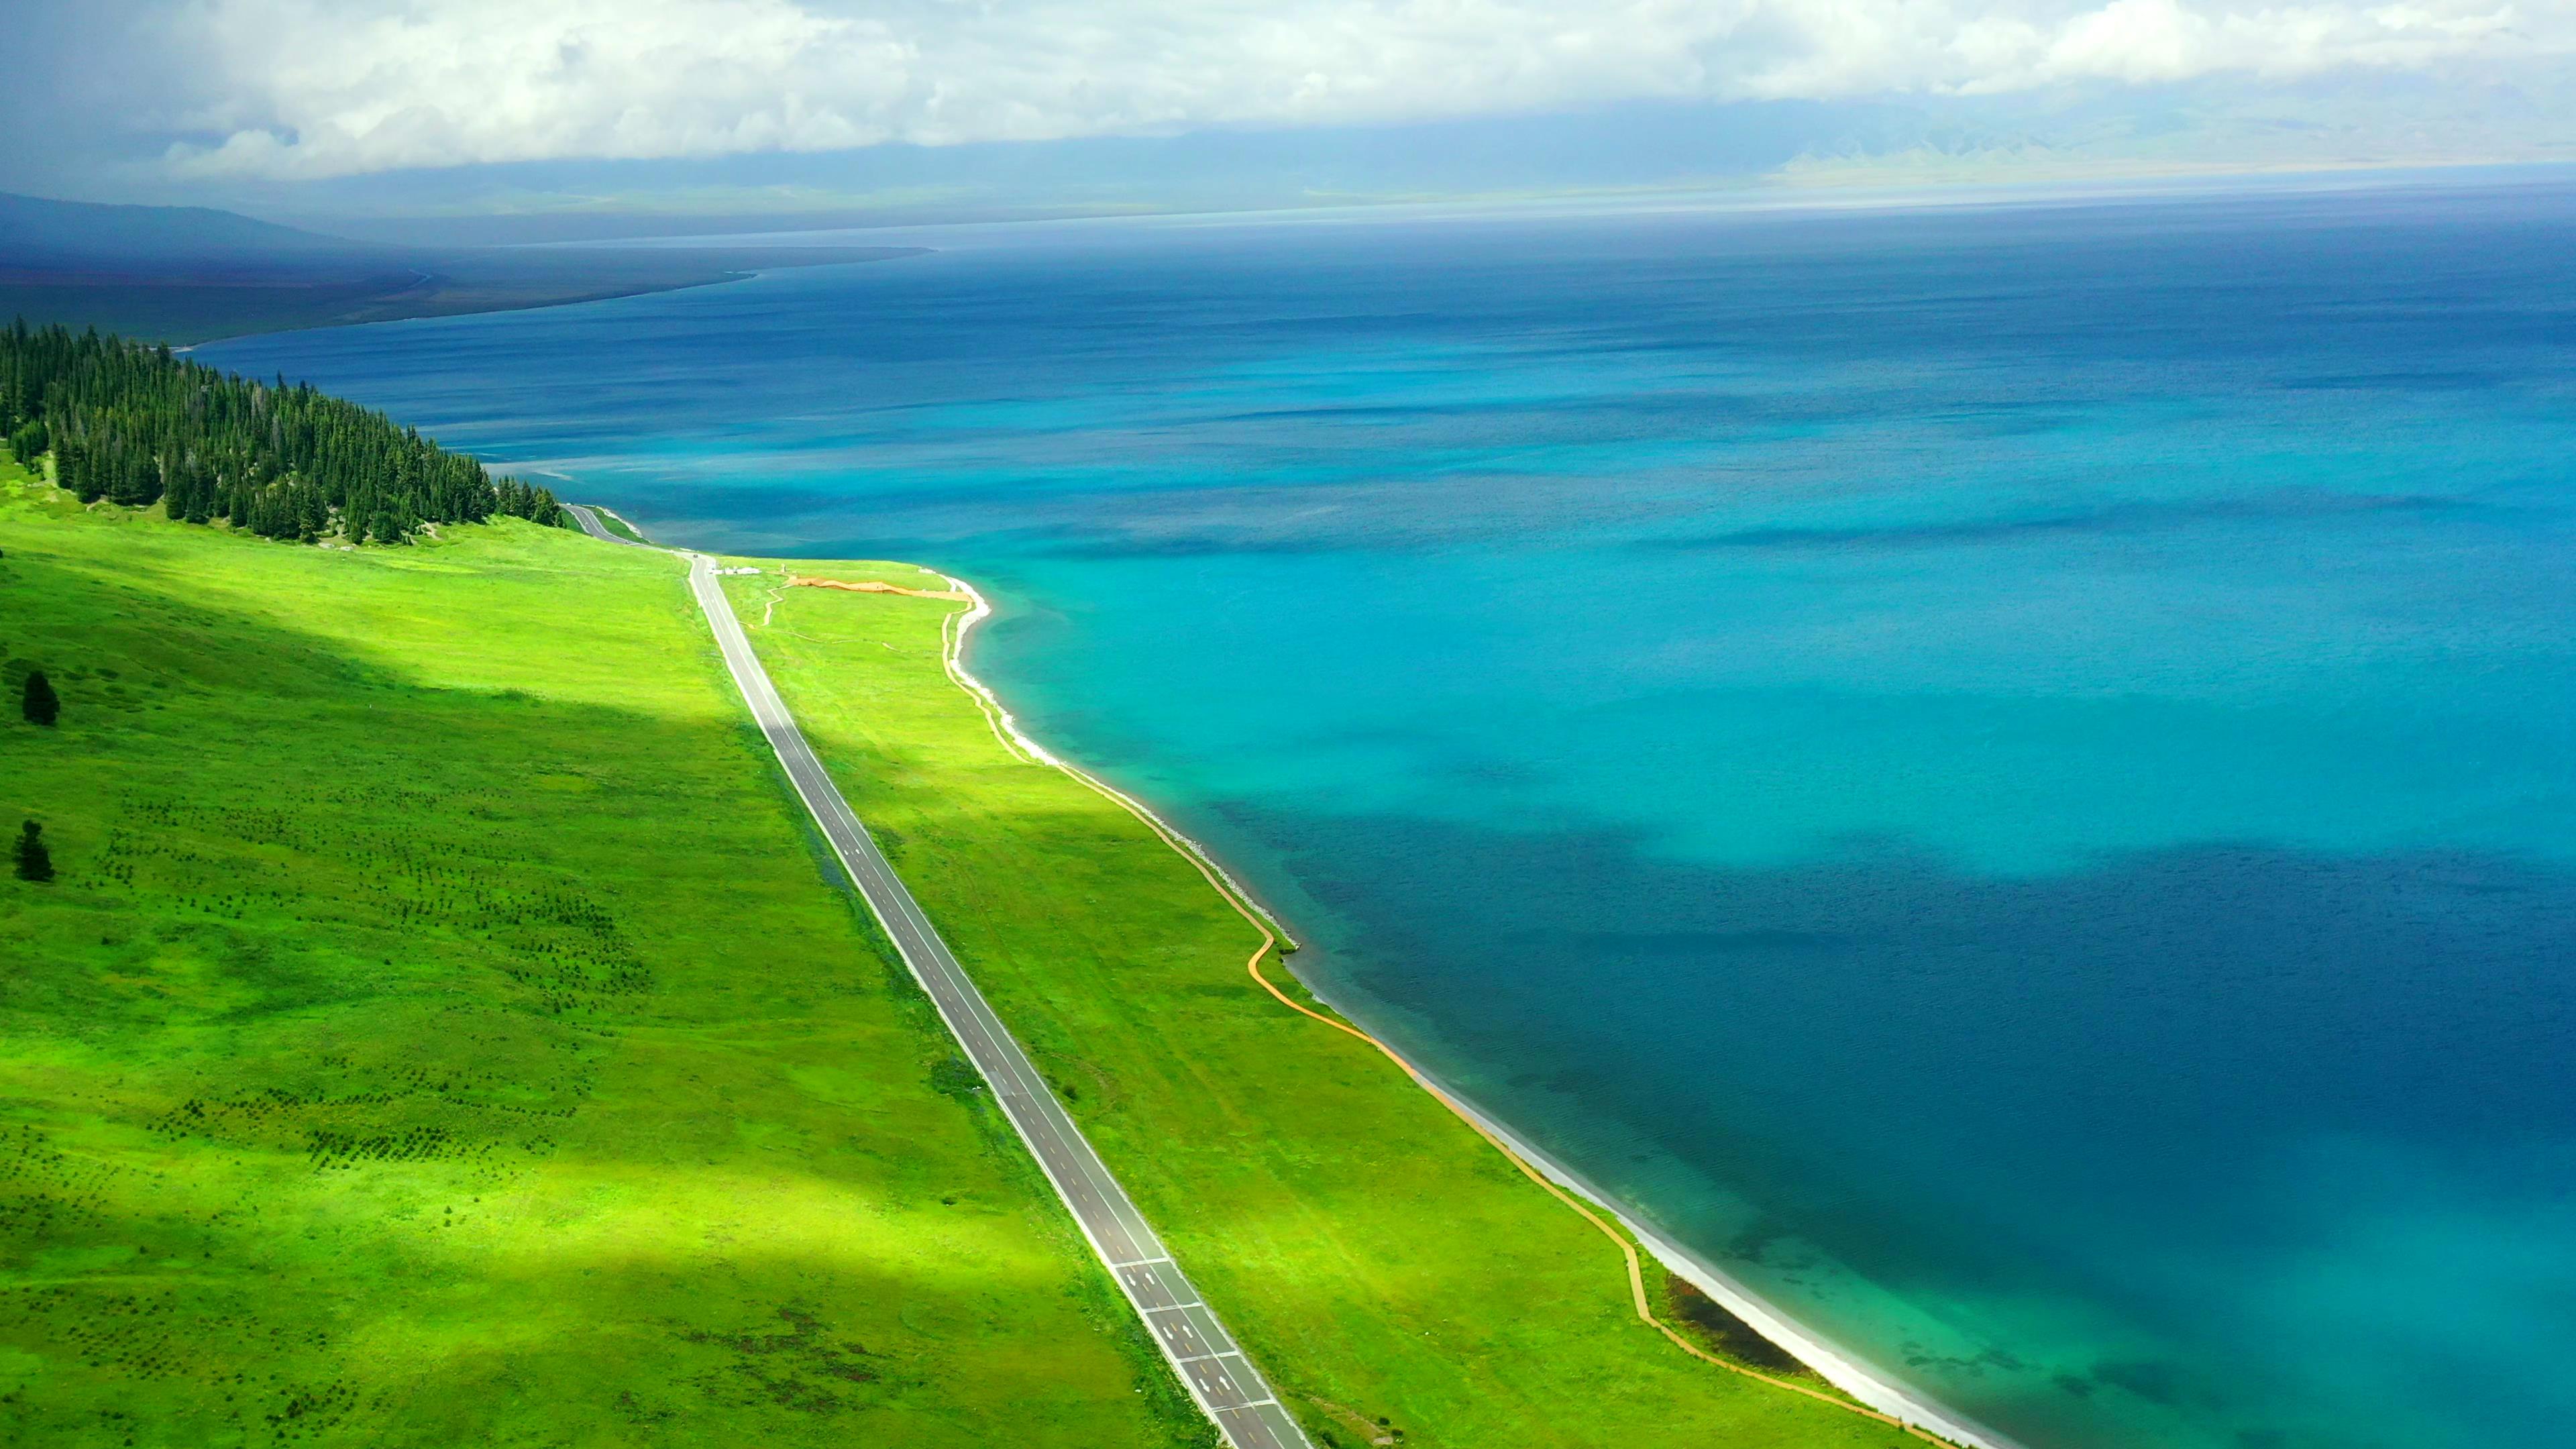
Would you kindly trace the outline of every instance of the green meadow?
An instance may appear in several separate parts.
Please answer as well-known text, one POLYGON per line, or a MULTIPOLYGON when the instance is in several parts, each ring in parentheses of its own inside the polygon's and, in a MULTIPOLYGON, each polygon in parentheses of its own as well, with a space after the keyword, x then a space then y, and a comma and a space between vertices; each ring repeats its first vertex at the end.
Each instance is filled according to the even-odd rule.
MULTIPOLYGON (((0 886, 0 1443, 60 1445, 1212 1445, 1214 1441, 810 832, 725 677, 674 560, 508 519, 358 552, 286 544, 72 499, 0 464, 0 834, 39 821, 56 878, 0 886), (61 696, 56 726, 21 722, 16 694, 38 668, 61 696)), ((1060 773, 1015 759, 940 665, 947 601, 780 587, 776 575, 726 580, 780 687, 928 910, 1319 1444, 1877 1446, 1913 1443, 1888 1427, 1692 1361, 1632 1316, 1617 1251, 1364 1045, 1280 1007, 1243 970, 1258 936, 1145 826, 1060 773)), ((799 571, 930 584, 907 566, 797 564, 799 571)))
MULTIPOLYGON (((1617 1246, 1542 1190, 1371 1047, 1284 1008, 1249 979, 1245 963, 1261 938, 1187 862, 1129 813, 1057 770, 1018 759, 942 667, 942 621, 957 603, 782 586, 776 574, 725 579, 736 608, 787 702, 900 872, 1120 1178, 1319 1444, 1355 1446, 1400 1429, 1413 1446, 1883 1446, 1921 1443, 1891 1426, 1693 1361, 1634 1316, 1617 1246)), ((796 561, 797 574, 937 588, 936 577, 910 565, 796 561)), ((1731 1324, 1711 1305, 1684 1294, 1680 1307, 1731 1324)))
POLYGON ((677 561, 509 520, 405 548, 327 551, 73 502, 10 466, 0 478, 0 821, 39 820, 57 878, 0 881, 0 1443, 49 1446, 408 1445, 1170 1445, 1214 1442, 942 1032, 823 868, 690 607, 677 561), (28 669, 44 669, 63 702, 54 728, 21 722, 17 694, 28 669))

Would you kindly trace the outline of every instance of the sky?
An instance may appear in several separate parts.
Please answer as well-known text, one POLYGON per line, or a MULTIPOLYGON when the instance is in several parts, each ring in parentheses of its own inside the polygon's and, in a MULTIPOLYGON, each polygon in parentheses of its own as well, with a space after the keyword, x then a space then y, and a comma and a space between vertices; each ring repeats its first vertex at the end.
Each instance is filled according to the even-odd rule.
POLYGON ((1868 184, 2576 160, 2576 0, 1285 0, 7 0, 14 80, 0 91, 0 189, 92 200, 209 203, 293 218, 590 218, 890 220, 1264 206, 1693 186, 1868 184))

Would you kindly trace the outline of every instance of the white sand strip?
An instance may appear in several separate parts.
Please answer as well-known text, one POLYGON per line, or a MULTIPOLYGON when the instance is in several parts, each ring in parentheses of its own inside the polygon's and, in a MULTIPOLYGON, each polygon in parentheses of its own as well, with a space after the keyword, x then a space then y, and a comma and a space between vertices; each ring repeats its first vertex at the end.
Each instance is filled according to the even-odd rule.
POLYGON ((1617 1219, 1657 1260, 1756 1331, 1861 1403, 1971 1449, 2024 1449, 2017 1441, 1944 1407, 1807 1328, 1686 1247, 1639 1221, 1621 1204, 1512 1131, 1450 1085, 1429 1076, 1408 1060, 1406 1068, 1434 1086, 1551 1180, 1617 1219))
POLYGON ((977 700, 1005 747, 1033 761, 1062 770, 1134 811, 1175 846, 1199 861, 1269 926, 1289 952, 1299 949, 1295 938, 1259 900, 1194 840, 1142 802, 1049 751, 1020 730, 1013 716, 995 693, 961 664, 968 631, 992 614, 988 601, 968 581, 944 575, 951 587, 972 601, 948 637, 944 662, 950 677, 977 700))

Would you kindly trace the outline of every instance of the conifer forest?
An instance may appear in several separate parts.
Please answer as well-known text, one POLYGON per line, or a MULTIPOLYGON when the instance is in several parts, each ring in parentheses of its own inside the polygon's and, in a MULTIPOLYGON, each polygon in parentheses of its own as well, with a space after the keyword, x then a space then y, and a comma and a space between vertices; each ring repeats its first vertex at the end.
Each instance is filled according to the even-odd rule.
POLYGON ((57 483, 81 499, 141 507, 162 502, 170 519, 201 525, 219 519, 267 537, 303 541, 403 543, 427 523, 481 522, 499 513, 566 528, 572 521, 549 490, 506 476, 496 481, 471 457, 447 451, 382 414, 300 384, 265 383, 224 373, 155 347, 89 332, 76 336, 60 326, 32 331, 22 320, 0 335, 0 433, 23 464, 53 453, 57 483))

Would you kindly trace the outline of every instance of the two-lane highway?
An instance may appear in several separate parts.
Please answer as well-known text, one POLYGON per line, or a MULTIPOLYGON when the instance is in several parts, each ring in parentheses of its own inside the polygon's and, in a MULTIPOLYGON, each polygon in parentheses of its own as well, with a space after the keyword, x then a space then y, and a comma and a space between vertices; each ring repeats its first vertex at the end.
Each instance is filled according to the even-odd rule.
POLYGON ((565 508, 584 532, 595 538, 605 541, 630 546, 653 547, 621 536, 607 529, 601 522, 592 506, 565 503, 565 508))
MULTIPOLYGON (((712 628, 729 671, 797 792, 862 895, 1099 1255, 1188 1389, 1235 1449, 1310 1449, 1309 1441, 1197 1291, 980 993, 847 804, 782 703, 725 597, 711 558, 688 553, 690 586, 712 628)), ((634 546, 606 530, 588 507, 571 505, 573 517, 593 536, 634 546)))

